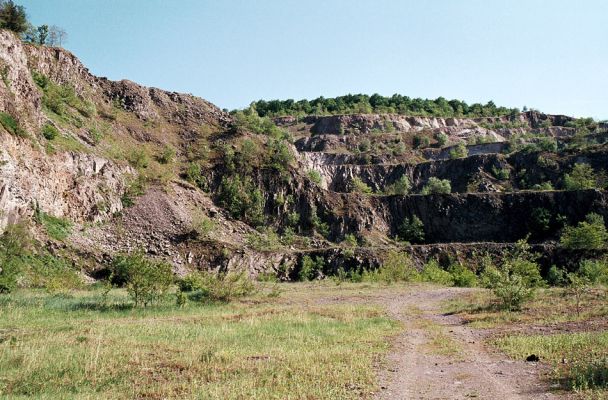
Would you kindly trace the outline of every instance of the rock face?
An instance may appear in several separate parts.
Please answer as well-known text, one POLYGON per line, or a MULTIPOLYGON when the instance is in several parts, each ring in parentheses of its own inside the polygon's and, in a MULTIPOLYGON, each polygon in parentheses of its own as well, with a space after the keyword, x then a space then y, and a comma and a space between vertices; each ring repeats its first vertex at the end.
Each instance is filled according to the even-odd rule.
POLYGON ((95 222, 103 221, 122 210, 121 198, 126 188, 127 175, 134 173, 130 167, 121 166, 109 160, 89 154, 81 153, 62 153, 50 156, 31 146, 26 139, 16 138, 5 133, 0 133, 0 140, 3 145, 0 151, 0 223, 0 230, 8 224, 32 215, 36 203, 43 211, 59 217, 64 217, 74 221, 82 222, 86 221, 95 222))
MULTIPOLYGON (((608 164, 607 145, 580 150, 570 145, 575 129, 569 126, 573 118, 529 112, 509 117, 475 119, 418 117, 390 114, 293 117, 278 118, 275 122, 293 136, 293 144, 258 134, 212 104, 194 96, 145 87, 127 80, 115 82, 95 76, 72 54, 64 50, 23 44, 14 34, 0 30, 0 112, 11 115, 26 134, 16 135, 0 125, 0 228, 32 216, 35 207, 51 215, 72 221, 76 228, 64 243, 45 238, 49 247, 63 250, 92 261, 82 268, 93 276, 103 276, 104 266, 116 253, 140 250, 171 262, 179 275, 198 268, 220 271, 244 268, 253 275, 272 270, 282 279, 296 278, 304 256, 325 258, 324 275, 343 269, 377 268, 391 249, 411 252, 419 265, 433 257, 445 263, 483 251, 496 255, 527 235, 543 255, 543 266, 579 259, 581 254, 567 254, 554 245, 563 223, 575 224, 592 211, 608 218, 608 199, 605 191, 530 191, 533 185, 550 183, 561 189, 563 177, 577 163, 586 162, 599 172, 608 164), (434 177, 451 181, 452 193, 443 195, 387 195, 383 192, 405 175, 411 181, 413 194, 418 192, 434 177), (554 141, 560 152, 509 152, 524 133, 541 134, 554 141), (409 246, 394 240, 402 222, 416 215, 424 224, 425 244, 409 246), (243 222, 222 197, 231 197, 263 214, 269 235, 243 222), (36 86, 41 74, 57 88, 74 94, 63 115, 50 110, 49 93, 36 86), (290 151, 296 162, 268 163, 269 156, 290 151), (373 194, 351 193, 355 177, 377 193, 373 194), (451 159, 455 144, 468 142, 466 157, 451 159), (549 222, 541 227, 536 219, 538 209, 548 211, 549 222), (251 152, 248 164, 236 164, 235 160, 244 157, 245 138, 251 152), (361 244, 354 249, 340 242, 354 234, 361 244), (55 140, 42 134, 47 124, 57 129, 55 140), (238 198, 244 191, 255 192, 256 203, 238 198), (246 186, 223 187, 226 176, 246 186), (282 243, 271 243, 272 235, 283 235, 282 243), (314 170, 322 180, 316 184, 309 174, 314 170), (254 245, 259 235, 269 243, 254 245), (78 101, 87 105, 87 110, 78 109, 78 101), (284 146, 272 148, 273 140, 284 146)), ((601 144, 608 139, 608 127, 602 125, 592 138, 601 144)))

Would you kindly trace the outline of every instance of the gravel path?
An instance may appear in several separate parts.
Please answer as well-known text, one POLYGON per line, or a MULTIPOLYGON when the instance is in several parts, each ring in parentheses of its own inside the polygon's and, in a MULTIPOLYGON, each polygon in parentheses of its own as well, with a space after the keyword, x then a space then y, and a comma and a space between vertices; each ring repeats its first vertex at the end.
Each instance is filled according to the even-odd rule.
POLYGON ((396 339, 393 350, 388 356, 388 369, 381 373, 381 391, 376 395, 377 400, 408 399, 544 399, 555 399, 560 398, 549 392, 546 384, 539 379, 542 367, 534 363, 509 360, 503 355, 488 349, 483 343, 483 332, 466 327, 457 316, 442 314, 439 308, 442 301, 458 295, 467 289, 450 288, 426 289, 422 287, 420 291, 387 297, 380 300, 387 308, 391 316, 404 324, 404 331, 396 339))

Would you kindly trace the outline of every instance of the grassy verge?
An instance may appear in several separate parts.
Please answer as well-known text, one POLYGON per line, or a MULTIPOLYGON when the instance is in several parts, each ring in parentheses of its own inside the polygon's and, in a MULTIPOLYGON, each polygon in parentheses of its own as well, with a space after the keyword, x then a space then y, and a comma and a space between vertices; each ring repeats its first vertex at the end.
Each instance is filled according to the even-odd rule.
MULTIPOLYGON (((608 355, 608 332, 591 332, 545 335, 536 335, 528 336, 524 335, 510 336, 496 340, 495 344, 513 358, 522 359, 531 354, 537 354, 542 360, 553 364, 553 378, 564 387, 577 391, 584 391, 593 390, 595 394, 608 396, 608 355)), ((587 393, 589 398, 592 393, 587 393)))
POLYGON ((285 285, 282 289, 289 293, 290 301, 265 297, 261 294, 236 303, 202 306, 191 304, 176 309, 172 300, 153 308, 133 309, 124 291, 115 290, 104 300, 100 291, 84 291, 65 296, 52 296, 38 291, 21 291, 0 299, 0 397, 14 399, 35 397, 41 399, 154 398, 280 399, 285 398, 343 399, 364 397, 375 388, 375 375, 372 367, 379 355, 388 349, 386 337, 397 332, 397 324, 389 320, 378 307, 337 300, 335 289, 328 288, 313 295, 308 302, 295 302, 291 299, 306 298, 306 285, 285 285))

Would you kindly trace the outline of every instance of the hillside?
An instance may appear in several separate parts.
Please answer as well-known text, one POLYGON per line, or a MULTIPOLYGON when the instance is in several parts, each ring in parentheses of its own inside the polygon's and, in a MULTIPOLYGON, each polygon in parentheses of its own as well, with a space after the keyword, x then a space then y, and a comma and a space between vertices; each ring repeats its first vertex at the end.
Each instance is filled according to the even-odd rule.
POLYGON ((228 270, 245 269, 252 275, 269 271, 285 279, 295 279, 305 254, 323 257, 322 275, 331 275, 342 269, 376 268, 390 249, 407 249, 420 265, 432 256, 447 264, 455 259, 475 263, 469 258, 487 251, 496 255, 527 235, 546 268, 554 263, 574 265, 586 251, 565 250, 556 244, 563 226, 578 224, 590 211, 608 218, 605 170, 608 154, 606 125, 532 111, 474 118, 414 116, 398 114, 360 114, 263 118, 250 109, 229 114, 197 97, 94 76, 72 54, 62 49, 25 44, 4 30, 0 34, 2 145, 0 161, 0 229, 22 220, 30 221, 37 240, 54 254, 71 260, 72 264, 90 278, 105 276, 108 262, 119 253, 141 249, 153 257, 168 260, 179 275, 194 269, 228 270), (564 179, 578 162, 592 166, 598 181, 579 190, 566 190, 564 179), (415 220, 420 222, 415 235, 408 237, 402 226, 415 220), (434 193, 437 179, 449 181, 448 193, 434 193), (52 234, 56 225, 64 226, 66 235, 52 234))

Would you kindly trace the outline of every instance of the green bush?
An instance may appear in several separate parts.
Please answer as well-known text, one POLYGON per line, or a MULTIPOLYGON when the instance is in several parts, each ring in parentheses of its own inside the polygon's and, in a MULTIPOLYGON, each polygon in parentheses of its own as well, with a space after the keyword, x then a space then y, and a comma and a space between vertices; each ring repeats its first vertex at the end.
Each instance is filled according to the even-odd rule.
POLYGON ((413 147, 416 149, 425 148, 430 146, 430 139, 428 136, 422 135, 415 135, 413 138, 413 147))
POLYGON ((440 179, 435 177, 431 177, 420 193, 424 195, 433 194, 447 194, 451 193, 451 184, 449 180, 445 179, 440 179))
POLYGON ((173 275, 171 265, 165 262, 159 261, 154 261, 148 258, 141 252, 137 252, 127 255, 119 255, 113 260, 112 267, 113 280, 117 283, 125 285, 128 293, 134 302, 136 307, 140 305, 146 306, 156 301, 164 295, 173 283, 173 275))
POLYGON ((457 145, 451 149, 450 148, 449 155, 450 159, 454 159, 463 158, 468 156, 468 150, 465 144, 461 142, 457 145))
POLYGON ((556 266, 557 265, 552 265, 547 274, 547 282, 552 286, 557 286, 559 287, 567 285, 567 275, 565 270, 556 266))
POLYGON ((319 185, 322 183, 322 179, 321 175, 318 171, 314 170, 312 170, 308 172, 308 176, 311 181, 316 184, 319 185))
POLYGON ((403 222, 398 228, 398 237, 403 240, 413 243, 419 243, 424 242, 425 237, 424 226, 423 222, 415 215, 411 218, 404 218, 403 222))
POLYGON ((177 281, 178 287, 180 292, 189 294, 186 296, 190 301, 199 302, 211 302, 220 301, 224 302, 251 294, 255 291, 255 285, 245 272, 216 273, 205 271, 197 271, 189 274, 185 277, 177 281))
POLYGON ((465 266, 460 263, 454 263, 449 266, 448 271, 452 278, 454 285, 458 287, 473 287, 477 286, 477 278, 476 274, 465 266))
POLYGON ((18 123, 11 115, 4 112, 0 112, 0 123, 10 134, 21 137, 26 137, 27 135, 25 131, 20 127, 18 123))
POLYGON ((261 190, 254 185, 250 178, 242 178, 237 175, 232 176, 223 176, 218 192, 218 200, 220 205, 229 211, 232 217, 242 219, 255 226, 262 225, 265 220, 264 210, 265 206, 265 199, 261 190))
POLYGON ((536 256, 529 251, 529 246, 524 239, 517 242, 515 250, 505 256, 502 265, 497 267, 489 263, 487 263, 481 277, 481 280, 485 286, 491 289, 498 300, 498 304, 501 308, 512 311, 519 310, 525 301, 527 301, 533 297, 537 288, 543 286, 543 282, 538 264, 535 261, 536 256))
POLYGON ((32 242, 28 227, 23 223, 9 225, 0 237, 0 293, 7 293, 12 291, 16 286, 19 275, 27 266, 27 257, 30 253, 30 249, 32 242))
POLYGON ((168 164, 174 161, 176 155, 176 151, 173 147, 169 145, 165 145, 162 151, 158 157, 158 159, 159 163, 164 164, 168 164))
POLYGON ((577 190, 592 189, 597 186, 597 178, 593 169, 589 164, 583 163, 576 163, 573 168, 570 174, 565 174, 564 179, 564 188, 567 190, 577 190))
POLYGON ((436 260, 431 260, 425 264, 421 273, 421 279, 425 282, 435 283, 441 285, 452 286, 454 283, 454 279, 451 273, 443 269, 436 260))
POLYGON ((408 177, 404 174, 392 184, 386 187, 385 194, 392 195, 408 195, 412 188, 412 185, 408 177))
POLYGON ((496 168, 494 165, 492 168, 492 173, 496 179, 501 180, 508 180, 510 177, 510 170, 507 168, 496 168))
POLYGON ((415 267, 409 254, 402 252, 393 251, 389 252, 384 262, 377 270, 371 271, 365 271, 363 275, 363 280, 370 281, 377 281, 389 284, 399 282, 421 281, 420 274, 415 267))
POLYGON ((608 285, 608 262, 605 260, 582 260, 579 265, 578 274, 588 279, 591 284, 595 284, 608 285))
POLYGON ((148 167, 150 162, 150 159, 147 153, 144 149, 133 149, 128 156, 128 160, 130 164, 134 167, 138 169, 144 169, 148 167))
POLYGON ((42 131, 42 135, 45 139, 50 140, 52 140, 56 138, 59 134, 59 132, 57 128, 52 125, 48 123, 43 126, 42 131))
POLYGON ((352 192, 364 194, 372 194, 373 190, 365 183, 358 177, 354 177, 351 182, 352 189, 351 190, 352 192))
POLYGON ((307 255, 302 258, 301 263, 299 274, 300 280, 305 281, 310 281, 316 279, 320 277, 323 271, 325 265, 325 261, 321 256, 316 256, 314 259, 307 255))
POLYGON ((447 134, 443 133, 439 133, 438 135, 437 133, 436 139, 439 146, 442 147, 446 145, 448 141, 449 137, 447 134))
POLYGON ((608 233, 605 226, 603 217, 595 213, 591 213, 586 216, 586 220, 581 222, 575 227, 569 226, 565 227, 563 232, 560 238, 560 242, 563 247, 570 249, 600 249, 605 247, 608 240, 608 233))

